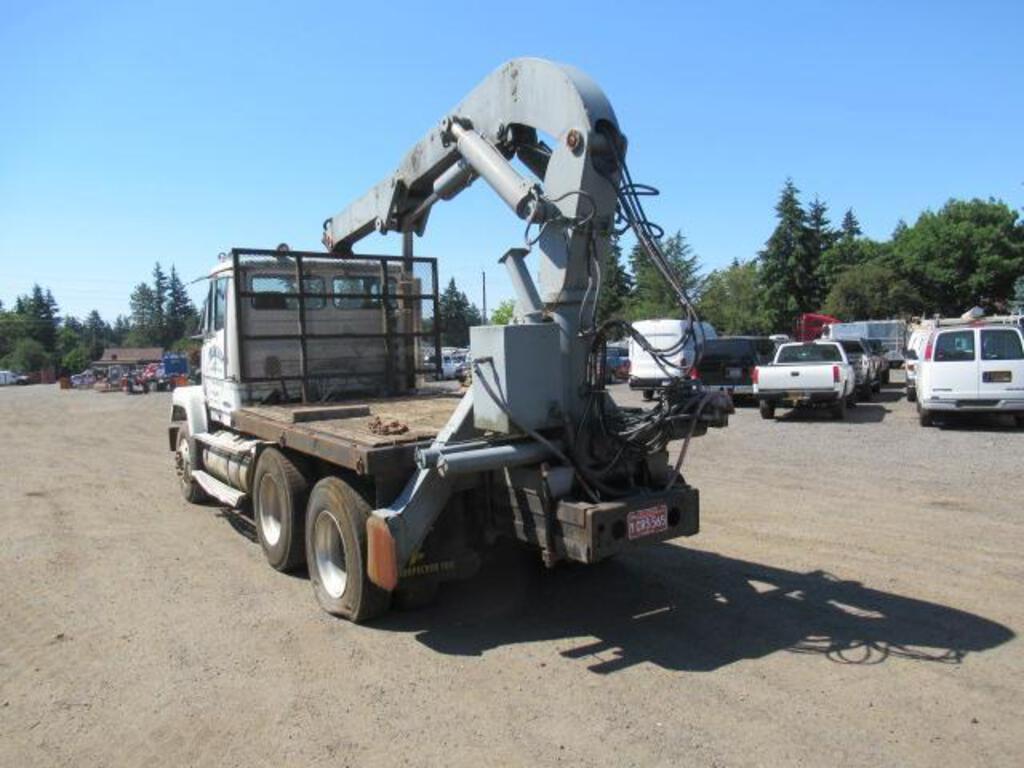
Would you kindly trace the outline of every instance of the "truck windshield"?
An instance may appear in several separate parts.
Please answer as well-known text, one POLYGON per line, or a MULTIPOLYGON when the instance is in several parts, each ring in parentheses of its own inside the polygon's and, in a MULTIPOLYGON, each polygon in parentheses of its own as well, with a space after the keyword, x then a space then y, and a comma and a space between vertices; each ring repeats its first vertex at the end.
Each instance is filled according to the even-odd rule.
POLYGON ((782 364, 838 363, 842 361, 838 346, 834 344, 803 344, 805 345, 781 347, 778 356, 777 363, 782 364))

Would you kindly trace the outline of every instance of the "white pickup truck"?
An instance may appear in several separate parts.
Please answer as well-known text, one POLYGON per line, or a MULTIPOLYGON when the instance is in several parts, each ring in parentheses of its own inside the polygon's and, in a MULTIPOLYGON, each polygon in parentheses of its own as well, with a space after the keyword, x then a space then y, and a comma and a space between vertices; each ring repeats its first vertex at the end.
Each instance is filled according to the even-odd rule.
POLYGON ((784 344, 779 347, 772 364, 755 367, 753 382, 754 393, 759 402, 761 416, 765 419, 774 419, 776 407, 828 407, 836 420, 845 418, 847 404, 854 397, 856 382, 855 372, 840 342, 819 340, 814 342, 784 344))

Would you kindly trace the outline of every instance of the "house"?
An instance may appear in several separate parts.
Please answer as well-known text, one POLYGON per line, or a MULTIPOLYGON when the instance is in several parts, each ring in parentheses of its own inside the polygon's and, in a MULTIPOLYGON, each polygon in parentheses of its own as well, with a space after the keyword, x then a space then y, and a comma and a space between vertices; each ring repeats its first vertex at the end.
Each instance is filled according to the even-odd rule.
POLYGON ((97 373, 109 376, 112 372, 116 379, 127 370, 155 363, 161 362, 164 352, 163 348, 155 347, 145 347, 141 348, 127 347, 111 347, 105 349, 100 360, 94 361, 91 366, 97 373))

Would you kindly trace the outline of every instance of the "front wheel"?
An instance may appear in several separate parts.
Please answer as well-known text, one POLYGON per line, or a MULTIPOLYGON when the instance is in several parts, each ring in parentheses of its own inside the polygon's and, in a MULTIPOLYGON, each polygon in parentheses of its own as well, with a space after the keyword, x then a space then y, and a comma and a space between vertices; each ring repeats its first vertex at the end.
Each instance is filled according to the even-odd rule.
POLYGON ((192 474, 192 444, 189 440, 189 435, 187 425, 183 423, 178 429, 175 453, 175 469, 179 484, 179 488, 184 499, 190 503, 197 504, 204 502, 209 498, 201 486, 197 483, 192 474))
POLYGON ((916 389, 913 387, 907 387, 906 394, 907 401, 912 403, 916 401, 916 389))
POLYGON ((369 620, 387 611, 392 595, 371 582, 367 570, 367 522, 371 514, 370 506, 361 494, 339 477, 326 477, 315 485, 309 497, 306 516, 306 552, 310 578, 317 601, 326 612, 357 622, 369 620))
POLYGON ((653 400, 654 394, 654 390, 648 389, 647 390, 643 390, 642 395, 642 399, 645 401, 649 401, 653 400))
POLYGON ((775 407, 772 403, 765 401, 761 401, 759 404, 759 409, 762 419, 771 420, 775 418, 775 407))

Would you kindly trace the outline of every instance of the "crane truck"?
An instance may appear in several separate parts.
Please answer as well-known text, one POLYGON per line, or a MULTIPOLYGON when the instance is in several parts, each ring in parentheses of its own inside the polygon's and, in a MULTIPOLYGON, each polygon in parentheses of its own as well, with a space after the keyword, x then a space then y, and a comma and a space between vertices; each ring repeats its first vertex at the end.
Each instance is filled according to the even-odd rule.
POLYGON ((681 463, 691 439, 728 423, 730 400, 686 375, 699 354, 680 364, 676 349, 657 348, 622 320, 596 321, 601 271, 615 233, 630 229, 680 302, 680 312, 694 328, 700 322, 659 246, 660 229, 643 212, 641 197, 654 190, 632 181, 625 162, 626 142, 607 97, 591 79, 574 68, 539 59, 515 59, 498 68, 407 152, 396 171, 323 224, 324 252, 236 248, 224 254, 211 272, 202 318, 202 384, 173 390, 168 438, 181 491, 188 501, 250 507, 257 537, 269 564, 280 572, 307 568, 316 600, 326 612, 358 622, 380 615, 396 600, 428 601, 442 580, 472 575, 484 550, 501 537, 535 548, 548 567, 562 561, 593 563, 631 548, 699 532, 699 494, 682 476, 681 463), (432 208, 481 180, 526 224, 526 239, 500 256, 517 298, 514 323, 470 328, 472 382, 463 395, 430 389, 441 356, 437 260, 413 254, 415 238, 424 234, 432 208), (644 346, 672 380, 649 409, 620 406, 605 389, 606 343, 625 336, 644 346), (400 233, 400 255, 383 256, 357 252, 357 243, 371 233, 400 233), (679 460, 670 463, 667 445, 683 439, 679 460))

